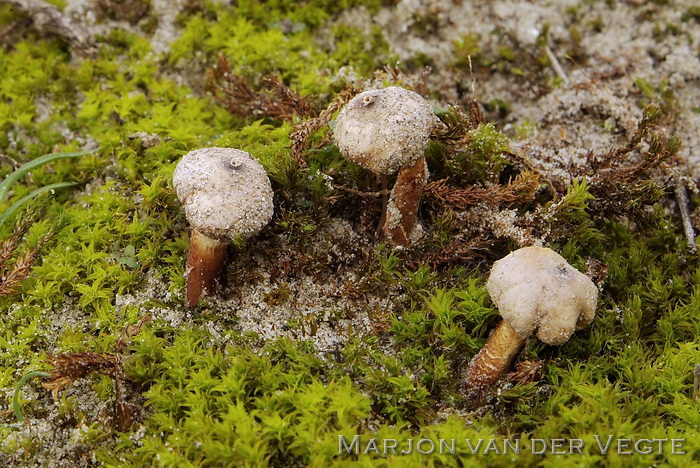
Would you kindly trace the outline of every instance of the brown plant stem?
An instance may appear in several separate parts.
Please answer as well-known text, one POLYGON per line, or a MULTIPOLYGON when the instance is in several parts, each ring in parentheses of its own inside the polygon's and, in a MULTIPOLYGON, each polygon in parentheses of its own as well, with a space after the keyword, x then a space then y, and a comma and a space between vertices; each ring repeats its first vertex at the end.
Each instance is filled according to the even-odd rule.
POLYGON ((481 392, 486 389, 507 371, 512 361, 525 343, 525 339, 518 335, 511 326, 502 320, 481 350, 471 362, 465 384, 467 392, 481 392))
POLYGON ((381 182, 381 192, 382 208, 380 220, 375 233, 377 237, 381 236, 387 217, 387 211, 389 195, 387 177, 385 174, 377 175, 381 182))
POLYGON ((201 297, 214 291, 225 262, 228 243, 213 239, 203 234, 194 228, 191 235, 186 271, 187 280, 186 289, 187 306, 191 308, 195 307, 201 297))
POLYGON ((402 168, 399 172, 394 186, 391 192, 386 213, 386 218, 382 228, 384 236, 388 242, 394 245, 408 246, 410 242, 410 237, 416 223, 421 200, 428 177, 428 171, 425 158, 421 157, 414 165, 402 168))
POLYGON ((688 251, 693 254, 697 253, 698 250, 695 238, 695 232, 693 227, 689 207, 688 209, 689 202, 684 183, 682 178, 678 177, 676 181, 674 189, 681 216, 682 223, 687 245, 688 251))

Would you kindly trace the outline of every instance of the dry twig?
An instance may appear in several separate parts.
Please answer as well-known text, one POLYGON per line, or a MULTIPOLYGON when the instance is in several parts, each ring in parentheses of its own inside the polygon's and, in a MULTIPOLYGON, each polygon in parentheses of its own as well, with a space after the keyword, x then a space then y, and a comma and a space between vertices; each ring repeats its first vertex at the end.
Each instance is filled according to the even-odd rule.
POLYGON ((457 239, 438 251, 426 253, 420 260, 420 263, 426 263, 435 268, 441 265, 450 264, 457 262, 467 262, 480 257, 487 255, 493 245, 493 240, 481 235, 467 240, 457 239))
POLYGON ((695 232, 692 223, 688 207, 689 203, 684 182, 682 177, 678 177, 675 184, 674 190, 679 208, 689 253, 695 254, 698 251, 695 239, 695 232))

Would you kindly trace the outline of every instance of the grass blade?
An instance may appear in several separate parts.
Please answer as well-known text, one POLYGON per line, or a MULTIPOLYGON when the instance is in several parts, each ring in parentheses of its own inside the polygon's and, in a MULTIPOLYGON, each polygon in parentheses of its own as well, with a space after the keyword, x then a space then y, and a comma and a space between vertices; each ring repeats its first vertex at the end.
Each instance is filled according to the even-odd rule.
POLYGON ((0 228, 10 216, 25 203, 42 194, 48 191, 60 188, 76 185, 76 183, 64 182, 61 182, 52 184, 38 188, 31 192, 14 203, 0 215, 0 228))
POLYGON ((39 371, 33 371, 23 376, 20 380, 15 388, 13 395, 13 408, 15 416, 19 423, 24 423, 25 419, 21 409, 20 402, 20 396, 22 388, 27 381, 32 378, 37 377, 50 377, 50 374, 45 372, 39 371))
POLYGON ((0 185, 0 200, 4 199, 10 187, 20 178, 38 166, 60 159, 76 157, 93 153, 99 150, 99 148, 97 149, 77 152, 55 153, 42 156, 26 163, 11 173, 7 175, 4 181, 0 185))

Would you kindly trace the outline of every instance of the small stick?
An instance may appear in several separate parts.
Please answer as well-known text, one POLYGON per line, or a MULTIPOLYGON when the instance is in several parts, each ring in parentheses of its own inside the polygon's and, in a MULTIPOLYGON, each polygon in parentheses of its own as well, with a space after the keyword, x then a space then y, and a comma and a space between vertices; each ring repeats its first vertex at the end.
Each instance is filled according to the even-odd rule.
POLYGON ((548 45, 544 46, 544 50, 547 56, 552 63, 552 67, 557 74, 565 83, 568 82, 568 77, 566 73, 555 55, 548 45))
POLYGON ((0 153, 0 161, 6 161, 10 163, 14 168, 18 168, 22 165, 17 161, 11 157, 5 154, 0 153))
POLYGON ((388 196, 391 190, 385 189, 378 191, 369 192, 365 192, 347 187, 342 185, 336 185, 332 187, 364 198, 374 198, 382 196, 388 196))
POLYGON ((697 253, 697 246, 695 240, 695 234, 690 215, 688 206, 689 204, 685 187, 682 176, 676 179, 675 189, 675 193, 680 212, 688 248, 689 252, 694 254, 697 253))
POLYGON ((476 78, 473 72, 471 55, 468 55, 468 59, 469 71, 471 79, 471 85, 472 97, 476 97, 476 78))

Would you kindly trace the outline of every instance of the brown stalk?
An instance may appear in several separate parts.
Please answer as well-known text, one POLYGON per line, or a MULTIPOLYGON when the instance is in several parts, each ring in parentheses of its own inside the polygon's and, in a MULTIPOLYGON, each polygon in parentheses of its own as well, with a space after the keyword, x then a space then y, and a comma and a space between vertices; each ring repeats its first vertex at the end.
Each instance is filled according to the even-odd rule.
POLYGON ((203 234, 194 228, 191 235, 190 246, 187 262, 186 273, 187 280, 186 287, 187 306, 191 308, 195 307, 202 296, 214 292, 225 262, 228 243, 219 241, 211 238, 203 234))
POLYGON ((427 164, 424 157, 420 157, 415 164, 402 168, 399 172, 390 196, 386 213, 386 218, 383 225, 383 234, 391 244, 405 246, 410 245, 410 237, 417 221, 417 217, 428 174, 427 164))
POLYGON ((50 233, 42 237, 39 241, 36 246, 19 256, 9 268, 8 263, 17 248, 22 236, 34 219, 29 216, 26 225, 23 220, 10 237, 4 241, 0 246, 0 270, 8 270, 2 274, 2 280, 0 280, 0 297, 10 295, 16 292, 21 282, 27 278, 32 267, 38 256, 40 250, 48 241, 50 237, 50 233))
POLYGON ((465 387, 468 394, 480 394, 503 375, 508 369, 513 360, 525 343, 525 339, 518 335, 511 326, 502 320, 487 341, 485 345, 470 364, 465 382, 465 387))

